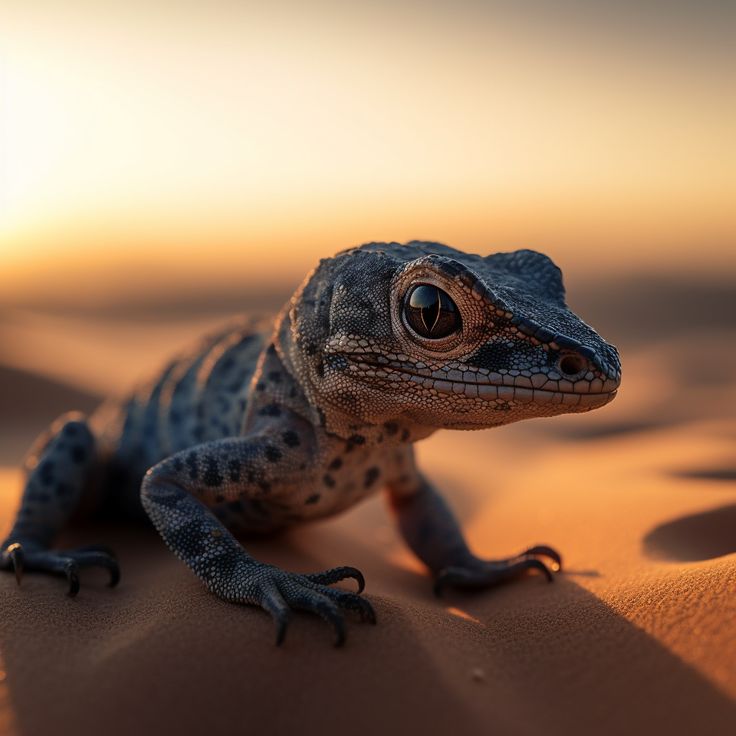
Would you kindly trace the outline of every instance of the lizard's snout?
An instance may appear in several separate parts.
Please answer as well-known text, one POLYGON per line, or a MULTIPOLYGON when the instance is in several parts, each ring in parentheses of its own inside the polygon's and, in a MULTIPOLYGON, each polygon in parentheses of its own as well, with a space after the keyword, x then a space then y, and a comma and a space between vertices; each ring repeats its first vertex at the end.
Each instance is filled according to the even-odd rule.
POLYGON ((602 376, 594 362, 578 352, 565 351, 556 359, 555 368, 563 380, 572 383, 572 390, 576 393, 614 393, 620 385, 620 371, 605 371, 602 376), (596 372, 598 377, 594 378, 596 372))

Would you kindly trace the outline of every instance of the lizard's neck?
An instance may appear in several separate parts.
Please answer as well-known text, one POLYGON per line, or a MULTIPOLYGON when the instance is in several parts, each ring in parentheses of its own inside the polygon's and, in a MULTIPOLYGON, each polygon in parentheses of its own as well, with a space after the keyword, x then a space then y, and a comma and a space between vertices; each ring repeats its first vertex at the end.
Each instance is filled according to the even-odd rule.
POLYGON ((292 378, 299 386, 310 411, 310 420, 315 427, 320 427, 327 433, 358 444, 368 443, 373 444, 390 443, 403 444, 410 443, 427 437, 436 431, 437 427, 421 426, 403 416, 391 417, 377 423, 369 422, 325 401, 315 389, 309 366, 304 365, 303 356, 295 343, 288 304, 278 316, 273 339, 276 351, 281 362, 292 378))
POLYGON ((326 409, 319 409, 321 424, 325 432, 355 442, 357 437, 357 444, 405 444, 412 443, 430 436, 438 428, 432 427, 420 426, 401 416, 391 418, 379 423, 371 423, 362 421, 358 418, 335 407, 330 406, 326 409))

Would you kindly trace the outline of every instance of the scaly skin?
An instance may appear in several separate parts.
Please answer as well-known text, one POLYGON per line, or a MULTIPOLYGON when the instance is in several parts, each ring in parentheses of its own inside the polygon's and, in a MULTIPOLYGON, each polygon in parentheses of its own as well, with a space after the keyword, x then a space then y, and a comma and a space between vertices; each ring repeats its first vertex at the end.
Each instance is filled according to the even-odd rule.
POLYGON ((415 468, 412 443, 441 428, 468 429, 495 427, 528 418, 587 411, 603 406, 615 396, 621 378, 618 353, 566 307, 560 270, 545 256, 528 250, 480 257, 437 244, 416 242, 407 244, 368 244, 321 261, 270 327, 239 323, 204 341, 193 353, 173 360, 153 383, 143 387, 121 405, 108 404, 88 420, 76 414, 60 418, 30 452, 25 492, 14 527, 0 548, 0 568, 20 574, 25 570, 66 574, 72 595, 79 590, 79 569, 98 564, 109 569, 113 586, 120 576, 113 554, 103 548, 61 551, 50 546, 70 515, 82 502, 123 518, 146 513, 171 550, 189 566, 211 591, 225 600, 261 606, 273 616, 281 643, 292 608, 316 612, 334 628, 338 645, 345 637, 343 610, 354 610, 365 620, 376 622, 372 606, 362 596, 329 586, 350 577, 363 589, 363 575, 350 566, 309 574, 289 573, 253 559, 232 534, 270 531, 337 513, 384 488, 405 540, 433 574, 438 594, 444 587, 487 588, 535 569, 553 580, 545 559, 561 565, 559 553, 541 545, 505 560, 481 560, 470 551, 453 516, 438 492, 415 468))

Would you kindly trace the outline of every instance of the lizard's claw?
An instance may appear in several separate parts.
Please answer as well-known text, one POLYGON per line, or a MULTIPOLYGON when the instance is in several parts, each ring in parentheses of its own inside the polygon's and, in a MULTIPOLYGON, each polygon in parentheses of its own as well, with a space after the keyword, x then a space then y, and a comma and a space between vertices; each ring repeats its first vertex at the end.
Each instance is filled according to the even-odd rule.
POLYGON ((16 579, 19 584, 24 571, 49 573, 66 576, 69 585, 68 594, 72 597, 78 593, 80 585, 79 574, 81 569, 91 567, 102 567, 108 570, 110 575, 109 586, 114 587, 120 581, 120 572, 118 564, 114 557, 108 550, 98 547, 84 547, 73 550, 49 550, 33 545, 25 547, 20 543, 16 542, 9 545, 0 555, 0 570, 14 570, 16 579))
POLYGON ((17 584, 20 585, 24 568, 24 555, 22 547, 19 543, 13 543, 8 547, 6 551, 15 574, 17 584))
POLYGON ((76 596, 79 591, 80 586, 79 577, 79 569, 77 564, 74 561, 70 561, 65 564, 64 571, 69 584, 68 596, 72 597, 76 596))
POLYGON ((344 643, 346 634, 344 611, 355 611, 363 621, 375 624, 376 616, 371 604, 357 593, 329 587, 329 584, 348 578, 356 579, 361 591, 364 586, 364 577, 357 569, 350 567, 341 567, 317 573, 303 574, 287 572, 270 565, 260 563, 242 568, 237 574, 239 581, 229 581, 234 588, 237 582, 240 593, 234 596, 224 594, 227 599, 245 603, 257 603, 271 615, 276 625, 276 645, 283 644, 293 608, 317 614, 333 628, 335 636, 335 645, 340 646, 344 643))
POLYGON ((363 575, 358 569, 348 566, 341 566, 322 572, 303 575, 312 582, 325 585, 331 585, 342 580, 350 578, 356 580, 358 587, 357 594, 362 593, 365 587, 365 580, 363 575))
POLYGON ((536 545, 526 550, 515 557, 510 559, 509 561, 515 561, 532 556, 541 556, 550 558, 555 563, 557 572, 562 571, 562 557, 557 551, 550 547, 545 545, 536 545))
POLYGON ((545 576, 548 582, 553 582, 554 578, 551 570, 539 557, 546 557, 552 560, 558 572, 562 567, 562 558, 555 550, 548 546, 540 545, 532 547, 513 557, 494 561, 485 561, 477 559, 467 566, 452 566, 445 568, 439 572, 435 579, 434 590, 435 595, 441 596, 443 589, 448 586, 469 589, 478 589, 487 588, 519 577, 531 570, 537 570, 545 576))

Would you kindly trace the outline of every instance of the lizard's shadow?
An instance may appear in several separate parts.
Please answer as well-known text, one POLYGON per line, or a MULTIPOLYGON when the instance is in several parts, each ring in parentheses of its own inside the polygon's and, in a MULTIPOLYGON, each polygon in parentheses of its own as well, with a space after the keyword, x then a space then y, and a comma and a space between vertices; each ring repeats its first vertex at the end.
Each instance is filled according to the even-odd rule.
POLYGON ((523 707, 538 709, 534 731, 547 734, 588 733, 608 734, 651 733, 683 734, 700 733, 727 734, 736 716, 736 705, 701 674, 656 640, 568 577, 558 576, 553 586, 532 578, 482 593, 452 592, 444 602, 476 620, 479 636, 500 682, 510 681, 529 696, 523 707))

